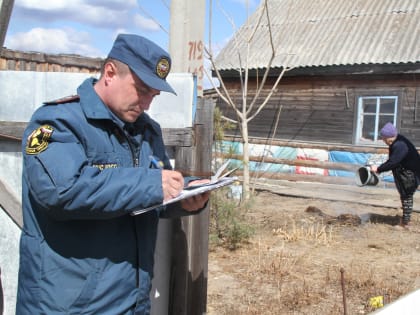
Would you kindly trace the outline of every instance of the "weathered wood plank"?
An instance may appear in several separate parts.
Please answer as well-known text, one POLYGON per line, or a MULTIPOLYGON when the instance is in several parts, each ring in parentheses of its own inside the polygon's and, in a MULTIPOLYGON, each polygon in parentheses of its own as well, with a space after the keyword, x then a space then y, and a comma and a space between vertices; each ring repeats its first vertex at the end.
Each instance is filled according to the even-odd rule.
MULTIPOLYGON (((297 141, 293 141, 274 139, 273 140, 265 138, 250 138, 249 141, 252 144, 258 144, 280 146, 296 148, 319 149, 330 151, 339 151, 359 153, 367 153, 384 154, 388 152, 388 150, 386 146, 380 147, 357 146, 349 145, 343 145, 324 142, 322 143, 313 143, 297 141)), ((241 142, 241 138, 237 136, 225 136, 223 140, 237 142, 241 142)))
POLYGON ((0 206, 17 225, 18 227, 22 228, 23 224, 23 219, 20 201, 15 198, 13 193, 8 189, 4 183, 0 179, 0 206))
POLYGON ((13 140, 21 141, 24 129, 26 127, 27 123, 28 122, 20 122, 4 121, 0 121, 0 137, 8 139, 13 140))
MULTIPOLYGON (((323 161, 310 160, 294 159, 290 159, 276 158, 257 156, 250 156, 249 160, 253 162, 259 162, 288 165, 297 166, 311 167, 315 168, 337 170, 342 170, 352 172, 356 171, 363 165, 359 165, 348 163, 335 162, 323 161)), ((214 154, 218 157, 222 157, 226 159, 231 159, 240 160, 244 159, 242 155, 223 154, 217 153, 219 154, 214 154)))
MULTIPOLYGON (((172 294, 168 311, 169 314, 206 314, 207 293, 208 249, 208 234, 202 231, 208 231, 209 223, 209 205, 207 209, 196 215, 173 220, 172 247, 173 256, 171 280, 171 290, 172 294)), ((210 99, 205 102, 198 102, 194 132, 197 138, 192 148, 177 148, 176 167, 193 170, 206 171, 210 171, 211 166, 213 135, 213 114, 214 106, 210 99)))
MULTIPOLYGON (((162 130, 164 141, 167 146, 172 146, 191 147, 193 144, 193 132, 192 128, 163 128, 162 130)), ((10 140, 21 141, 24 130, 27 126, 27 122, 18 122, 4 121, 0 121, 0 140, 3 139, 10 140)))
POLYGON ((192 128, 162 128, 163 138, 166 146, 186 147, 190 147, 193 146, 194 141, 193 136, 193 132, 192 128))

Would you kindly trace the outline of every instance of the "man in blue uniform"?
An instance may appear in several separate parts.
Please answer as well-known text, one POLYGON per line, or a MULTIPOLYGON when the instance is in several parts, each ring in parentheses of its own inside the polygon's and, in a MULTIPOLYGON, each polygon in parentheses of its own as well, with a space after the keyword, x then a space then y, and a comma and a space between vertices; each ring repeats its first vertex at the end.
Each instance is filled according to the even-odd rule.
POLYGON ((170 55, 150 41, 137 35, 119 34, 103 66, 99 80, 89 78, 80 85, 75 96, 44 104, 34 113, 24 134, 23 153, 23 210, 24 224, 20 246, 20 266, 16 314, 21 315, 50 314, 150 314, 149 292, 153 275, 154 251, 159 217, 191 214, 203 209, 209 197, 207 193, 135 216, 129 215, 133 211, 161 203, 178 195, 188 179, 172 169, 164 147, 160 126, 145 113, 153 99, 162 91, 175 93, 166 80, 171 64, 170 55))

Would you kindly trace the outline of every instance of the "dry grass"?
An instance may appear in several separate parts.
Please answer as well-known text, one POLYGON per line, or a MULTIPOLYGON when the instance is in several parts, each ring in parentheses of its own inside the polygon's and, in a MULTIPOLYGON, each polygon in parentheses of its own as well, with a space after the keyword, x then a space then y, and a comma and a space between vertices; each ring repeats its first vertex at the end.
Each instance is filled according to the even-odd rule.
MULTIPOLYGON (((281 201, 286 208, 292 201, 295 208, 290 207, 290 211, 280 211, 276 208, 271 209, 267 206, 264 213, 259 214, 251 209, 248 217, 256 229, 254 236, 250 238, 248 243, 234 251, 230 251, 223 248, 214 248, 210 254, 209 267, 208 315, 249 315, 258 314, 271 315, 308 314, 342 315, 344 310, 342 284, 344 285, 347 310, 348 314, 367 314, 375 310, 369 303, 369 299, 376 296, 384 296, 387 303, 413 290, 413 280, 420 276, 420 254, 414 255, 410 247, 420 241, 420 233, 410 235, 414 239, 407 239, 400 235, 407 232, 394 230, 391 225, 377 224, 366 224, 358 226, 326 223, 325 217, 312 216, 305 212, 308 200, 299 201, 282 197, 281 201), (344 271, 342 283, 340 269, 344 271), (406 262, 410 264, 408 271, 406 262), (217 264, 217 270, 212 268, 217 264)), ((256 200, 254 207, 262 209, 260 201, 256 200)), ((266 197, 273 204, 272 196, 266 197)), ((316 204, 320 208, 324 204, 316 204)))
POLYGON ((272 230, 273 235, 280 237, 285 240, 289 242, 296 241, 313 241, 318 243, 325 244, 331 243, 333 239, 333 226, 320 223, 309 223, 299 226, 293 220, 292 228, 288 230, 285 228, 278 228, 272 230))

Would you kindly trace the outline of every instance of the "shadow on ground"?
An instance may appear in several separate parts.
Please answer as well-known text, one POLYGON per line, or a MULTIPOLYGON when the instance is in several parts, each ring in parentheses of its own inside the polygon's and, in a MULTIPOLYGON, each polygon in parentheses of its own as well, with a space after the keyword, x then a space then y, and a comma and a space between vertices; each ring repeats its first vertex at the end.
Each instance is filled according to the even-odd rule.
POLYGON ((334 216, 327 214, 320 209, 316 207, 312 206, 308 206, 305 211, 307 213, 313 216, 317 216, 323 219, 324 222, 328 224, 351 225, 355 226, 370 222, 376 224, 385 224, 393 226, 400 224, 401 217, 398 215, 393 215, 393 216, 374 213, 368 213, 359 215, 351 214, 341 214, 337 216, 334 216))
POLYGON ((372 223, 381 224, 386 224, 394 226, 399 224, 400 222, 401 217, 398 215, 393 216, 377 214, 375 213, 368 213, 367 216, 369 217, 366 219, 372 223))

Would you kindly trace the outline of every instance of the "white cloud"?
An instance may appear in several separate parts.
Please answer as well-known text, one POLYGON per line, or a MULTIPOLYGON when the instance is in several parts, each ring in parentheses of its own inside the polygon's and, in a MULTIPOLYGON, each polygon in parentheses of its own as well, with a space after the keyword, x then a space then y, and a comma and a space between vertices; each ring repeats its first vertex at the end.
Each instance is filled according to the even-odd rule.
POLYGON ((86 32, 79 32, 72 29, 56 29, 34 28, 27 32, 17 33, 7 38, 7 47, 10 47, 16 50, 33 51, 48 53, 60 53, 77 54, 85 56, 100 57, 101 53, 90 45, 91 40, 90 35, 86 32))
POLYGON ((112 8, 119 8, 123 7, 128 8, 133 8, 138 7, 138 3, 137 0, 123 0, 125 1, 117 0, 83 0, 85 1, 81 1, 81 2, 92 5, 93 6, 102 6, 112 8))
POLYGON ((141 29, 147 31, 158 31, 161 29, 160 28, 157 22, 151 19, 146 18, 138 14, 137 13, 134 17, 134 24, 141 29))
MULTIPOLYGON (((69 6, 69 3, 66 3, 66 0, 42 1, 44 0, 16 0, 14 4, 16 7, 20 7, 31 10, 40 10, 45 11, 56 10, 66 8, 69 6)), ((70 3, 77 5, 80 1, 75 0, 70 3)))
POLYGON ((98 27, 111 29, 117 27, 123 27, 132 24, 133 16, 132 12, 128 10, 110 10, 104 7, 96 7, 87 5, 77 11, 79 12, 74 12, 71 16, 71 20, 87 25, 97 26, 98 27))
POLYGON ((135 13, 138 9, 138 5, 136 0, 127 0, 123 1, 115 0, 71 0, 73 1, 61 0, 48 1, 42 0, 16 0, 15 6, 14 10, 25 19, 38 20, 40 24, 50 22, 75 22, 87 25, 99 27, 105 29, 109 29, 117 27, 124 27, 134 24, 135 13))
POLYGON ((80 11, 85 7, 99 7, 106 8, 114 10, 118 10, 130 9, 134 8, 138 6, 136 0, 127 0, 123 1, 119 0, 74 0, 70 1, 66 0, 55 0, 51 1, 39 0, 15 0, 14 6, 24 8, 28 10, 53 11, 61 10, 80 11))
MULTIPOLYGON (((118 33, 134 33, 152 37, 156 35, 159 36, 163 33, 159 25, 159 18, 168 18, 160 11, 155 14, 156 20, 142 16, 138 0, 54 0, 50 1, 42 0, 15 0, 11 20, 4 45, 10 49, 29 51, 36 51, 48 53, 72 53, 86 56, 103 57, 110 49, 113 41, 118 33)), ((156 8, 161 11, 163 4, 159 4, 156 8)), ((166 9, 162 12, 167 13, 166 9)))

